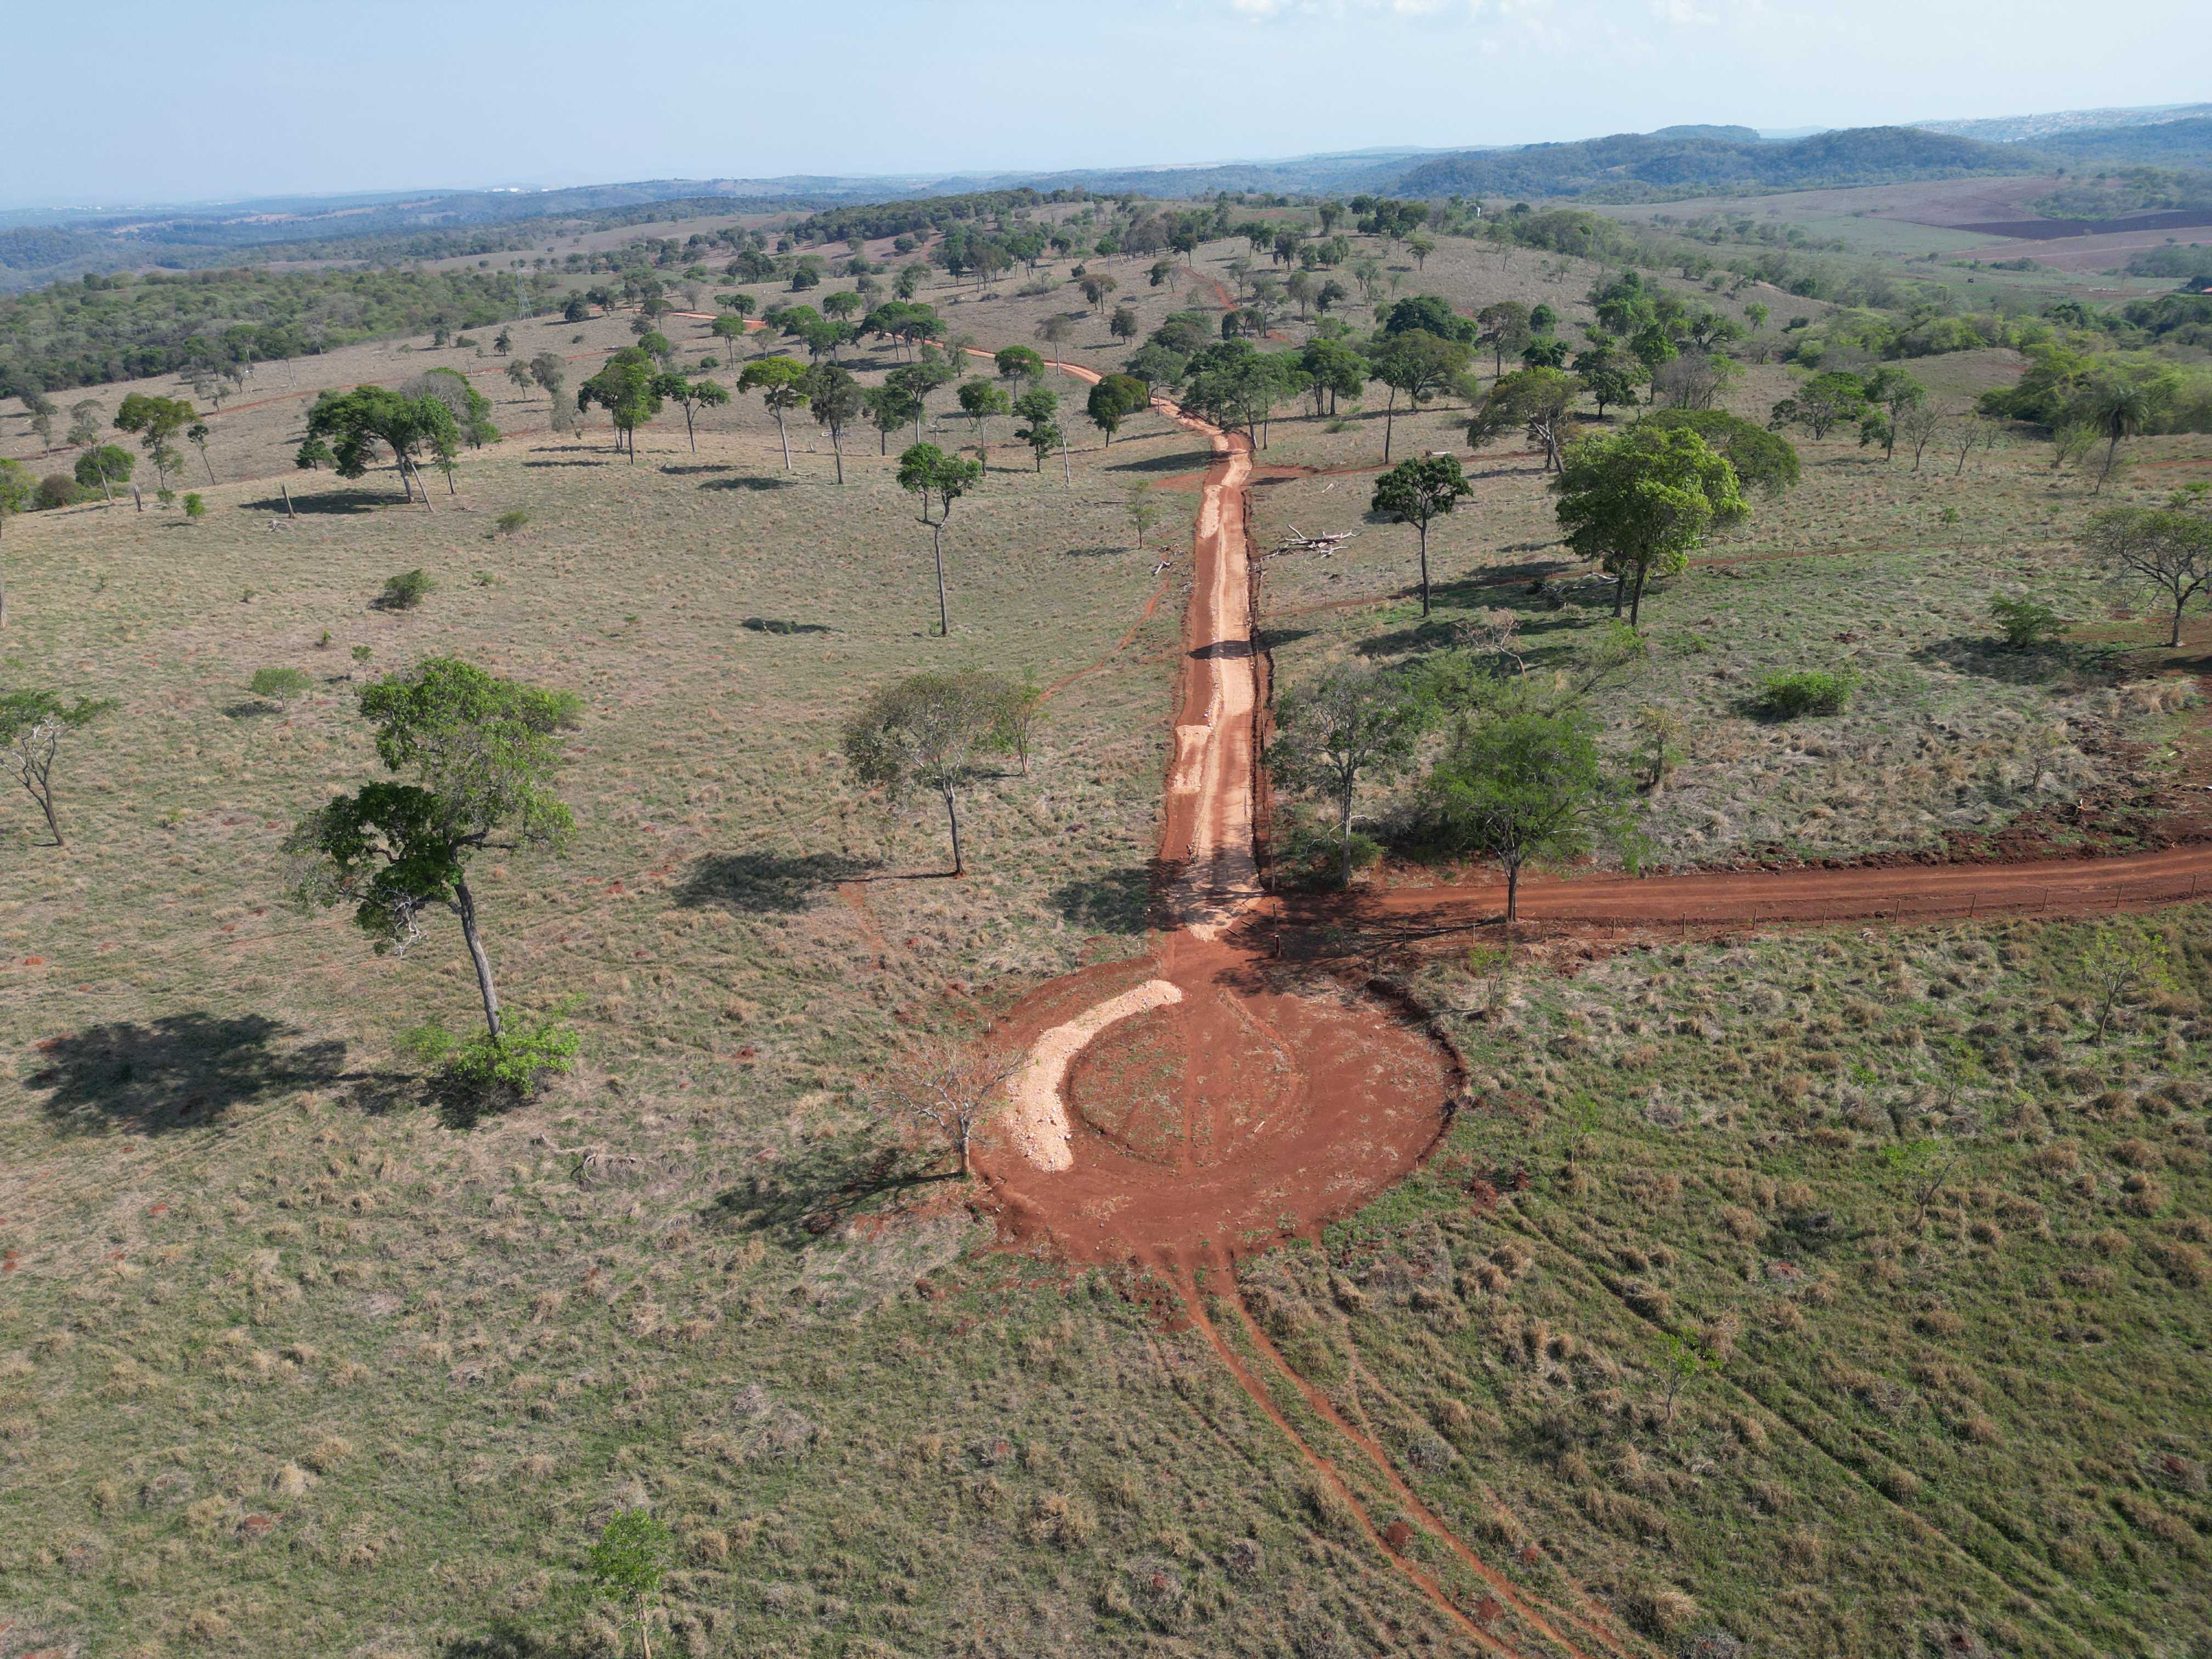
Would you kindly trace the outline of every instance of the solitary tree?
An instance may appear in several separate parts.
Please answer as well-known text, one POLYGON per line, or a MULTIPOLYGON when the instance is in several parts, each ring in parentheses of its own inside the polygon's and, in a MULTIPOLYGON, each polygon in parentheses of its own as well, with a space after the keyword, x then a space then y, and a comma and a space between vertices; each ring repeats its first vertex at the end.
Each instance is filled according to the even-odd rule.
POLYGON ((919 789, 936 793, 946 814, 955 877, 964 874, 964 857, 958 811, 958 795, 978 774, 982 757, 1005 746, 1004 714, 1012 684, 1002 676, 978 673, 954 675, 924 673, 874 692, 847 723, 842 732, 842 751, 860 783, 882 791, 890 803, 896 805, 919 789))
POLYGON ((2115 468, 2120 442, 2149 430, 2163 411, 2175 383, 2162 374, 2106 372, 2094 379, 2068 410, 2069 423, 2088 428, 2106 447, 2093 495, 2099 494, 2115 468))
POLYGON ((933 550, 940 612, 940 636, 949 636, 950 626, 941 537, 954 502, 981 481, 983 469, 979 463, 948 455, 934 444, 918 443, 903 451, 896 474, 901 487, 920 498, 921 521, 933 530, 933 550), (930 511, 933 495, 939 505, 934 518, 930 511))
POLYGON ((531 360, 528 368, 531 380, 547 393, 551 403, 558 405, 565 385, 566 366, 562 359, 554 353, 549 351, 538 354, 531 360))
POLYGON ((1468 348, 1462 343, 1418 329, 1389 337, 1376 350, 1373 360, 1373 374, 1391 389, 1386 410, 1386 438, 1383 461, 1390 458, 1396 399, 1403 393, 1411 410, 1430 400, 1437 392, 1466 370, 1469 358, 1468 348))
POLYGON ((617 351, 600 371, 580 386, 575 402, 580 413, 595 404, 607 410, 617 436, 617 448, 624 448, 635 464, 635 430, 658 416, 662 405, 664 384, 678 377, 664 377, 656 368, 654 359, 642 348, 630 347, 617 351))
POLYGON ((1362 780, 1382 781, 1401 772, 1411 761, 1423 719, 1419 703, 1395 678, 1370 666, 1338 665, 1312 684, 1285 696, 1278 712, 1279 735, 1267 750, 1270 773, 1287 787, 1320 795, 1337 807, 1340 840, 1340 884, 1349 884, 1352 867, 1352 822, 1356 789, 1362 780))
POLYGON ((1606 771, 1587 724, 1577 716, 1521 711, 1462 722, 1425 784, 1425 799, 1447 847, 1498 859, 1508 878, 1507 927, 1517 920, 1517 884, 1528 863, 1571 860, 1589 854, 1601 839, 1632 846, 1631 826, 1620 804, 1620 788, 1606 771))
POLYGON ((1567 422, 1575 405, 1577 390, 1574 381, 1562 370, 1553 368, 1530 368, 1507 374, 1496 380, 1468 423, 1469 443, 1478 448, 1518 426, 1545 453, 1547 472, 1560 468, 1567 422))
POLYGON ((1493 350, 1493 375, 1503 378, 1503 360, 1509 355, 1517 357, 1532 338, 1529 307, 1516 301, 1498 301, 1481 309, 1476 315, 1481 343, 1493 350))
POLYGON ((1863 380, 1863 395, 1869 407, 1881 410, 1880 419, 1863 423, 1863 441, 1880 440, 1884 445, 1886 462, 1893 459, 1898 438, 1902 434, 1911 412, 1927 405, 1927 392, 1923 384, 1908 372, 1889 364, 1874 368, 1863 380))
POLYGON ((1127 508, 1135 532, 1137 548, 1142 550, 1146 535, 1164 514, 1166 506, 1158 498, 1150 482, 1140 481, 1130 486, 1127 500, 1127 508))
POLYGON ((561 757, 558 733, 576 725, 580 704, 574 695, 501 680, 458 659, 434 659, 362 689, 361 712, 375 727, 375 747, 386 769, 412 781, 374 781, 306 814, 284 844, 296 863, 291 890, 311 908, 353 903, 355 920, 380 952, 405 950, 420 937, 422 911, 441 906, 456 915, 474 967, 488 1030, 495 1045, 502 1036, 500 1005, 466 871, 477 852, 526 848, 558 854, 574 837, 574 818, 550 787, 561 757))
POLYGON ((800 383, 814 419, 830 433, 833 446, 836 480, 840 487, 843 484, 842 434, 863 411, 863 394, 853 375, 842 368, 832 363, 811 366, 800 383))
POLYGON ((162 488, 166 488, 166 472, 179 459, 170 441, 198 420, 197 410, 189 401, 133 392, 123 398, 113 421, 118 430, 138 435, 142 447, 156 466, 162 488))
POLYGON ((975 377, 964 381, 958 389, 958 400, 963 412, 969 416, 979 434, 990 417, 1009 414, 1011 404, 1006 392, 983 377, 975 377))
POLYGON ((1037 324, 1033 331, 1035 337, 1052 345, 1054 350, 1054 368, 1060 367, 1060 349, 1074 334, 1074 324, 1071 319, 1063 315, 1054 315, 1045 319, 1037 324))
POLYGON ((1023 1066, 1022 1054, 938 1040, 926 1040, 911 1046, 882 1080, 881 1097, 885 1113, 951 1153, 960 1179, 969 1176, 971 1151, 987 1143, 988 1126, 1007 1105, 1007 1083, 1023 1066))
POLYGON ((2179 647, 2185 611, 2212 582, 2212 520, 2178 506, 2160 508, 2118 507, 2100 512, 2090 520, 2084 544, 2113 578, 2126 585, 2156 593, 2171 609, 2168 647, 2179 647))
POLYGON ((1144 381, 1125 374, 1106 374, 1091 388, 1086 408, 1090 419, 1103 431, 1108 447, 1119 426, 1131 416, 1143 411, 1150 405, 1150 390, 1144 381))
POLYGON ((807 366, 789 356, 778 355, 749 363, 739 377, 738 389, 740 393, 757 390, 776 422, 782 446, 785 471, 792 471, 786 420, 789 413, 805 405, 808 396, 802 384, 807 373, 807 366))
POLYGON ((211 433, 205 422, 197 422, 187 428, 185 436, 201 453, 204 466, 211 485, 216 482, 208 454, 208 444, 211 433))
POLYGON ((310 410, 302 457, 308 455, 310 444, 325 446, 339 476, 352 479, 363 476, 377 444, 391 448, 407 498, 412 500, 417 451, 449 451, 459 441, 458 426, 447 404, 431 396, 408 398, 376 386, 364 386, 345 392, 325 392, 310 410))
POLYGON ((1473 492, 1456 457, 1431 456, 1401 463, 1376 481, 1370 509, 1392 521, 1413 525, 1419 534, 1422 614, 1425 618, 1431 610, 1426 538, 1432 519, 1453 512, 1458 500, 1473 492))
POLYGON ((55 804, 52 774, 62 741, 68 733, 79 730, 118 706, 113 700, 80 699, 70 704, 48 690, 24 690, 0 695, 0 745, 9 769, 40 808, 57 848, 64 844, 55 804))
POLYGON ((1042 380, 1046 367, 1043 358, 1032 349, 1024 346, 1012 346, 1000 349, 994 356, 994 364, 1000 377, 1009 381, 1025 380, 1033 384, 1042 380))
POLYGON ((924 360, 895 368, 886 375, 884 385, 894 386, 912 401, 916 442, 921 440, 921 422, 926 411, 927 397, 958 378, 958 370, 948 356, 938 356, 933 349, 924 353, 924 360))
POLYGON ((1793 424, 1805 427, 1815 441, 1822 440, 1832 428, 1860 420, 1868 410, 1865 384, 1855 374, 1843 371, 1830 371, 1814 375, 1793 394, 1777 402, 1771 408, 1770 425, 1776 430, 1793 424))
POLYGON ((672 1536, 665 1524, 643 1509, 620 1511, 607 1522, 586 1558, 586 1571, 594 1589, 611 1601, 628 1607, 637 1622, 643 1659, 651 1659, 650 1620, 653 1603, 660 1593, 672 1553, 672 1536))
POLYGON ((1044 457, 1064 441, 1062 431, 1057 422, 1058 400, 1056 394, 1041 386, 1034 386, 1016 400, 1012 409, 1015 417, 1024 424, 1017 428, 1016 435, 1028 442, 1033 450, 1036 470, 1041 472, 1044 457))
POLYGON ((879 453, 886 454, 889 434, 920 419, 921 403, 903 387, 884 384, 866 390, 862 396, 863 408, 869 420, 879 431, 879 453))
POLYGON ((696 416, 697 410, 726 405, 731 401, 728 390, 710 378, 692 382, 678 374, 665 374, 653 377, 653 390, 656 396, 678 403, 684 411, 690 453, 696 453, 696 416))
POLYGON ((1638 626, 1641 598, 1650 575, 1678 572, 1710 529, 1740 522, 1747 514, 1733 468, 1692 430, 1638 426, 1613 436, 1583 441, 1571 452, 1553 487, 1560 497, 1556 514, 1571 545, 1584 558, 1597 561, 1616 579, 1615 615, 1626 598, 1631 629, 1638 626))

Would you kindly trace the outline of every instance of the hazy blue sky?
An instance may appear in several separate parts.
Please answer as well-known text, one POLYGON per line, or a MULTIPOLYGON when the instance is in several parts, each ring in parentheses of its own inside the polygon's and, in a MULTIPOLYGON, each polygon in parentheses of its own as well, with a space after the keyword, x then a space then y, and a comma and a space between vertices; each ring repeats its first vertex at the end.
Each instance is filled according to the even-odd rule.
POLYGON ((61 6, 25 7, 8 22, 12 143, 0 192, 5 203, 155 201, 298 191, 817 173, 879 173, 1212 160, 1391 144, 1438 146, 1569 139, 1691 121, 1794 128, 2212 99, 2212 8, 2203 0, 2137 0, 2107 21, 2072 0, 879 0, 634 8, 558 0, 402 0, 368 7, 264 0, 112 0, 89 21, 61 6))

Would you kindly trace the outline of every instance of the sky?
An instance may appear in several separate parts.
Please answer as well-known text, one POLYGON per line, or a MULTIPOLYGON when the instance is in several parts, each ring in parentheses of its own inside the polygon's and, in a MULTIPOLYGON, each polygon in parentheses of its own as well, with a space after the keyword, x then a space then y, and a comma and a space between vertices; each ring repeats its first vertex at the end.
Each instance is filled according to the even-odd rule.
POLYGON ((0 180, 0 205, 177 202, 276 194, 814 173, 921 174, 1249 159, 1386 145, 1436 147, 1567 140, 1691 122, 1793 130, 2212 99, 2212 8, 2201 0, 2134 0, 2122 28, 2087 22, 2076 0, 868 0, 635 8, 557 0, 402 0, 354 8, 275 0, 110 0, 93 28, 64 6, 24 7, 8 24, 13 144, 0 180))

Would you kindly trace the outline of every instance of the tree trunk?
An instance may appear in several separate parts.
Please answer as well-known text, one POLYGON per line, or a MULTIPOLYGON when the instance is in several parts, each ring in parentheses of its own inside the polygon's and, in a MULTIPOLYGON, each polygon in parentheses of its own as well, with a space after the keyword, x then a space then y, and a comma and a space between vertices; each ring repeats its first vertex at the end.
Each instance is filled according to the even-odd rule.
POLYGON ((1517 920, 1517 890, 1521 870, 1519 858, 1510 858, 1504 862, 1508 881, 1508 906, 1504 922, 1509 931, 1517 920))
POLYGON ((501 1021, 500 1007, 490 966, 480 940, 472 894, 465 881, 455 882, 456 906, 465 940, 473 963, 489 1034, 495 1044, 501 1039, 501 1021))
MULTIPOLYGON (((2177 600, 2173 613, 2168 644, 2169 648, 2175 648, 2180 645, 2184 609, 2186 599, 2177 600)), ((5 616, 4 596, 0 596, 0 624, 4 624, 5 616)))
POLYGON ((1343 794, 1340 823, 1341 860, 1340 864, 1340 885, 1348 888, 1352 872, 1352 832, 1353 792, 1349 787, 1343 794))
POLYGON ((1639 627, 1640 602, 1644 586, 1648 567, 1638 564, 1631 599, 1629 620, 1632 632, 1639 627))
POLYGON ((1383 461, 1386 465, 1390 458, 1395 416, 1395 388, 1392 386, 1386 410, 1386 439, 1383 461))
POLYGON ((783 413, 780 409, 776 413, 776 419, 782 447, 785 470, 787 473, 792 470, 787 435, 783 413))
POLYGON ((59 848, 66 843, 58 823, 51 781, 51 756, 45 769, 37 773, 38 786, 36 793, 55 846, 59 848))
POLYGON ((1060 442, 1060 453, 1063 462, 1064 483, 1066 488, 1072 489, 1072 472, 1069 463, 1067 448, 1063 431, 1060 442))
POLYGON ((1425 619, 1431 613, 1430 575, 1426 553, 1426 528, 1424 523, 1418 526, 1419 542, 1419 554, 1422 615, 1425 619))
POLYGON ((941 547, 942 520, 932 522, 934 564, 940 610, 940 637, 949 637, 949 613, 941 547))
POLYGON ((687 434, 690 453, 696 454, 696 431, 693 415, 690 408, 687 404, 686 412, 687 434))
POLYGON ((211 467, 211 463, 204 445, 200 446, 203 457, 204 468, 207 472, 210 487, 214 486, 216 481, 211 467))
POLYGON ((951 787, 945 787, 942 792, 948 817, 954 863, 951 873, 955 878, 964 874, 964 863, 955 794, 951 787))
POLYGON ((837 483, 842 487, 845 482, 842 471, 842 443, 838 428, 833 425, 830 429, 836 459, 836 471, 837 483))

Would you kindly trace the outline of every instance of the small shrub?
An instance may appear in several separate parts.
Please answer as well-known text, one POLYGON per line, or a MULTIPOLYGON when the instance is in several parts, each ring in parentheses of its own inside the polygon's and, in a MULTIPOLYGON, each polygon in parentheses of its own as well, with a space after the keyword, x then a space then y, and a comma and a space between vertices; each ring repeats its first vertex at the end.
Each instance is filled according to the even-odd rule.
POLYGON ((387 579, 377 602, 386 609, 405 610, 416 608, 438 585, 422 569, 418 568, 387 579))
POLYGON ((516 509, 501 514, 495 522, 497 531, 510 538, 528 523, 530 515, 526 511, 516 509))
POLYGON ((502 1036, 495 1041, 487 1034, 460 1042, 449 1041, 440 1074, 440 1091, 449 1105, 471 1115, 520 1103, 535 1095, 550 1078, 572 1070, 581 1043, 578 1033, 553 1015, 517 1015, 505 1020, 502 1036))
POLYGON ((36 487, 33 496, 33 506, 38 510, 49 510, 72 505, 79 499, 78 487, 73 478, 67 475, 56 473, 44 477, 36 487))
POLYGON ((316 642, 319 649, 328 649, 332 643, 332 635, 329 629, 324 629, 316 642))
POLYGON ((283 708, 296 698, 306 694, 312 684, 310 677, 303 671, 289 667, 264 667, 255 672, 248 685, 252 696, 283 708))
POLYGON ((1771 719, 1787 720, 1806 715, 1834 715, 1844 709, 1856 685, 1856 677, 1845 672, 1806 671, 1769 677, 1763 684, 1756 705, 1759 712, 1771 719))
POLYGON ((194 520, 203 518, 206 512, 205 503, 201 495, 197 492, 187 492, 183 498, 183 507, 187 518, 194 520))
POLYGON ((373 658, 373 648, 367 645, 356 645, 351 647, 350 654, 352 661, 360 668, 365 668, 373 658))
POLYGON ((2021 651, 2036 649, 2051 641, 2067 627, 2067 622, 2051 606, 2033 599, 1999 598, 1992 601, 1991 612, 2008 648, 2021 651))

